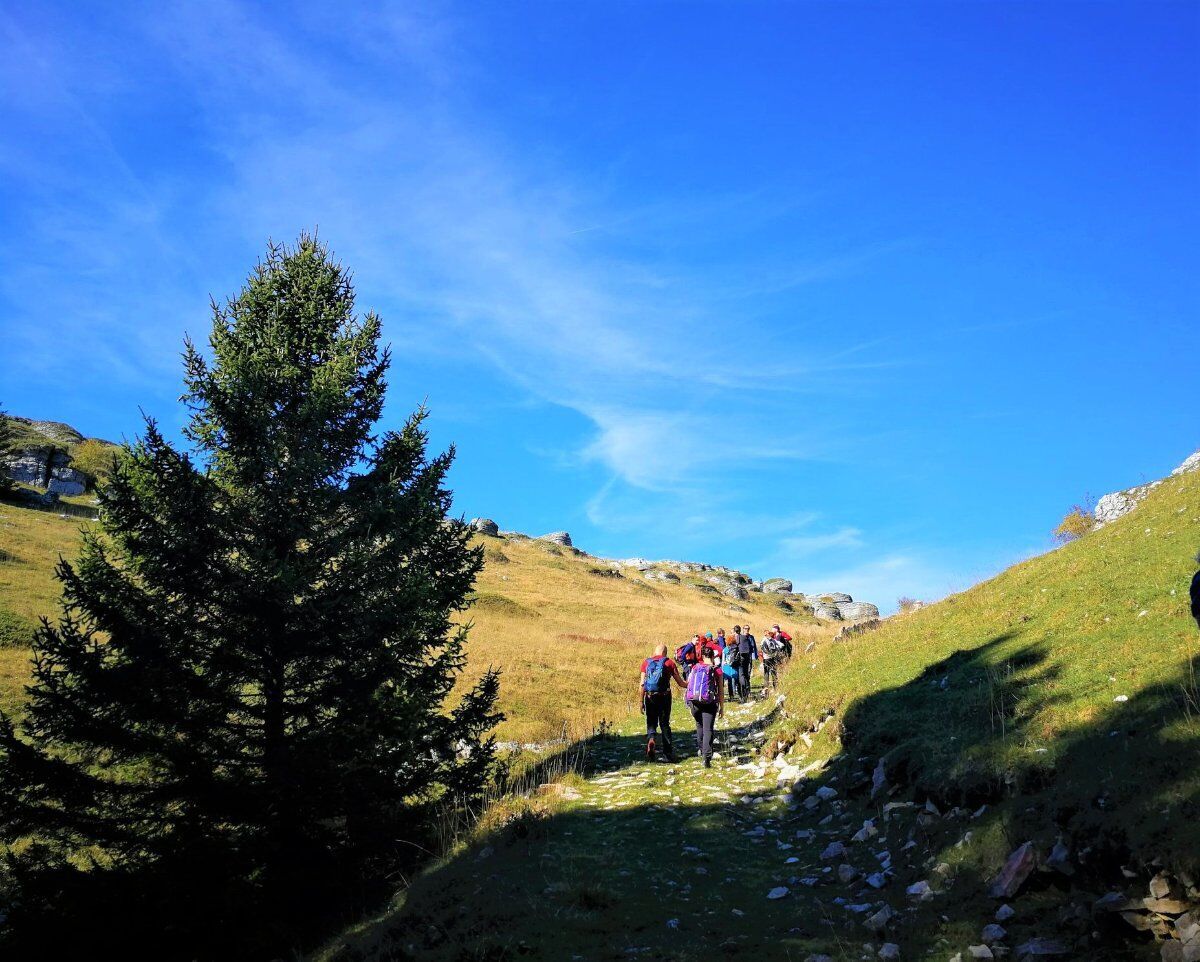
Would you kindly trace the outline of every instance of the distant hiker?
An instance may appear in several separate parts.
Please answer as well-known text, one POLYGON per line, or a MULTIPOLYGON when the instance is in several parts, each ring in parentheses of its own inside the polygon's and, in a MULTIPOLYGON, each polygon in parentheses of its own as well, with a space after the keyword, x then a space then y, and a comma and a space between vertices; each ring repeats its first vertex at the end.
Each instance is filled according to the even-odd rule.
POLYGON ((740 695, 743 702, 751 696, 751 675, 752 663, 760 658, 755 639, 748 625, 745 630, 737 636, 738 640, 740 687, 740 695))
MULTIPOLYGON (((738 685, 739 685, 739 673, 737 668, 733 665, 729 659, 724 659, 722 666, 722 673, 727 689, 727 697, 731 700, 735 698, 738 685)), ((730 653, 736 652, 736 648, 731 645, 727 645, 726 651, 730 653)))
POLYGON ((778 639, 782 642, 784 649, 784 659, 791 658, 793 653, 792 638, 786 631, 782 630, 779 624, 774 624, 772 629, 778 639))
POLYGON ((723 716, 724 696, 722 683, 721 658, 713 647, 704 650, 704 661, 694 667, 688 681, 685 698, 696 724, 697 734, 697 754, 703 759, 704 768, 710 768, 713 749, 713 735, 716 719, 723 716))
POLYGON ((662 754, 669 761, 674 761, 674 756, 670 718, 672 704, 671 681, 684 689, 685 683, 675 662, 667 656, 667 646, 658 645, 653 656, 643 660, 639 685, 639 697, 642 711, 645 715, 647 728, 646 759, 652 762, 656 756, 656 736, 661 728, 662 754))
POLYGON ((736 695, 740 700, 744 700, 742 689, 742 660, 741 649, 742 629, 740 625, 734 625, 734 635, 729 639, 726 650, 725 661, 734 668, 736 675, 736 695))
POLYGON ((776 688, 778 684, 778 671, 786 657, 785 647, 782 640, 774 629, 766 633, 760 644, 764 691, 776 688))
POLYGON ((722 650, 718 645, 712 631, 707 631, 701 641, 700 652, 701 659, 708 652, 713 652, 720 656, 723 654, 722 650))
POLYGON ((682 677, 686 680, 692 666, 698 662, 700 658, 701 640, 698 632, 693 638, 676 649, 675 658, 682 672, 682 677))
POLYGON ((725 628, 718 628, 716 638, 716 644, 721 651, 723 656, 727 645, 725 628))

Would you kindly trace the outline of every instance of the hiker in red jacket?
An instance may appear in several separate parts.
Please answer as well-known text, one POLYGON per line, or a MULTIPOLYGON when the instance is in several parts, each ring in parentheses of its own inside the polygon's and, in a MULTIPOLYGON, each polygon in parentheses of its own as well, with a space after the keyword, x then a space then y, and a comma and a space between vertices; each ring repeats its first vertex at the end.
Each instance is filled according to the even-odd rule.
POLYGON ((697 726, 697 753, 703 760, 704 768, 710 768, 713 751, 713 734, 717 718, 723 717, 724 693, 722 681, 721 656, 715 645, 704 649, 704 660, 693 668, 688 680, 686 700, 697 726))
POLYGON ((674 757, 670 719, 672 704, 671 682, 684 689, 685 683, 675 662, 667 656, 667 645, 658 645, 653 656, 642 661, 639 685, 639 699, 642 711, 646 717, 647 730, 646 759, 654 762, 656 755, 656 736, 661 728, 663 754, 667 761, 674 762, 674 757))

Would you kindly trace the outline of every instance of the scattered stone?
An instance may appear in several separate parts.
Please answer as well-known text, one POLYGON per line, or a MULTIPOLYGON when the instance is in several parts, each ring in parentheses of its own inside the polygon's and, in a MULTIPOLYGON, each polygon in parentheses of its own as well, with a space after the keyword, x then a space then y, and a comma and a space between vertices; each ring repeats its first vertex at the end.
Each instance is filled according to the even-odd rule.
POLYGON ((887 880, 883 873, 876 872, 869 875, 865 878, 865 882, 873 888, 878 889, 885 887, 887 880))
POLYGON ((857 876, 857 871, 850 863, 844 862, 838 866, 837 872, 839 880, 842 884, 848 884, 854 880, 857 876))
POLYGON ((884 762, 882 758, 880 758, 872 774, 872 785, 870 797, 873 798, 882 791, 886 790, 886 770, 884 762))
POLYGON ((1157 899, 1166 898, 1170 893, 1170 880, 1166 873, 1161 872, 1152 878, 1149 884, 1149 891, 1151 896, 1157 899))
POLYGON ((823 861, 846 856, 846 849, 843 843, 839 841, 834 841, 827 846, 822 852, 820 857, 823 861))
POLYGON ((972 945, 967 948, 968 956, 972 959, 992 959, 995 957, 991 949, 986 945, 972 945))
POLYGON ((1007 930, 1002 926, 997 923, 988 923, 981 932, 981 941, 989 945, 1003 941, 1007 936, 1007 930))
POLYGON ((927 881, 923 880, 915 883, 907 887, 906 892, 908 896, 923 900, 932 897, 933 892, 927 881))
POLYGON ((1001 922, 1007 921, 1016 915, 1015 910, 1013 910, 1011 906, 1006 903, 1001 906, 997 911, 995 915, 996 921, 1001 922))
POLYGON ((830 800, 838 796, 838 791, 830 786, 822 786, 817 789, 816 794, 817 797, 822 800, 830 800))
POLYGON ((1075 874, 1075 868, 1070 862, 1070 849, 1059 838, 1046 861, 1047 867, 1069 877, 1075 874))
POLYGON ((1036 855, 1032 842, 1026 842, 1017 848, 1010 856, 1005 865, 990 886, 989 893, 993 898, 1010 898, 1017 892, 1036 866, 1036 855))
POLYGON ((900 950, 897 944, 888 942, 883 944, 880 948, 877 954, 880 959, 889 960, 898 960, 900 957, 900 950))
POLYGON ((786 897, 789 893, 789 889, 784 886, 778 886, 771 889, 767 896, 768 899, 773 900, 777 900, 786 897))
POLYGON ((1143 908, 1161 915, 1180 915, 1187 911, 1189 904, 1181 900, 1169 898, 1148 898, 1143 900, 1143 908))
POLYGON ((883 931, 893 916, 893 912, 889 905, 884 904, 878 911, 871 915, 864 921, 864 925, 869 929, 876 932, 883 931))
POLYGON ((676 930, 680 929, 680 921, 678 918, 675 918, 667 920, 666 924, 669 929, 676 930))

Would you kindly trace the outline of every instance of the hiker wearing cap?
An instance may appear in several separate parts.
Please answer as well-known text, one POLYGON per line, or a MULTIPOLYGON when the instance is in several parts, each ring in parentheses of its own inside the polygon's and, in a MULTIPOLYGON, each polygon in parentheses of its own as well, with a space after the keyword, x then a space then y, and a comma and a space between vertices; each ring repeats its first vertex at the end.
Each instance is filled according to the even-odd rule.
POLYGON ((697 734, 697 753, 703 760, 704 768, 710 768, 713 751, 713 734, 717 719, 723 716, 724 695, 722 683, 721 657, 715 646, 703 650, 703 661, 694 667, 688 681, 685 698, 696 724, 697 734))
POLYGON ((671 681, 682 688, 686 685, 675 662, 667 656, 667 645, 658 645, 653 655, 642 662, 639 686, 639 699, 642 711, 645 715, 647 728, 646 759, 654 762, 656 755, 656 738, 661 729, 661 745, 663 754, 667 761, 674 761, 674 757, 670 719, 672 704, 671 681))
POLYGON ((705 653, 710 651, 715 653, 719 656, 723 654, 721 647, 718 645, 716 640, 712 631, 707 631, 701 640, 700 649, 700 655, 702 659, 705 653))

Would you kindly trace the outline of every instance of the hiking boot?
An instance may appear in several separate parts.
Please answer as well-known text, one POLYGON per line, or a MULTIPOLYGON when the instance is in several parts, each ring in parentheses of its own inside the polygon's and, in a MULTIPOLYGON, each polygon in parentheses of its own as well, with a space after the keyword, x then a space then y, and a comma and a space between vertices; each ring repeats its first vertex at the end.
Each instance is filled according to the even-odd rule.
POLYGON ((711 758, 706 756, 703 760, 703 765, 705 769, 711 768, 711 758))
POLYGON ((656 745, 654 737, 651 736, 647 741, 645 753, 647 761, 654 761, 656 753, 656 745))
POLYGON ((673 752, 665 753, 664 756, 665 762, 673 764, 676 762, 676 757, 673 752))

